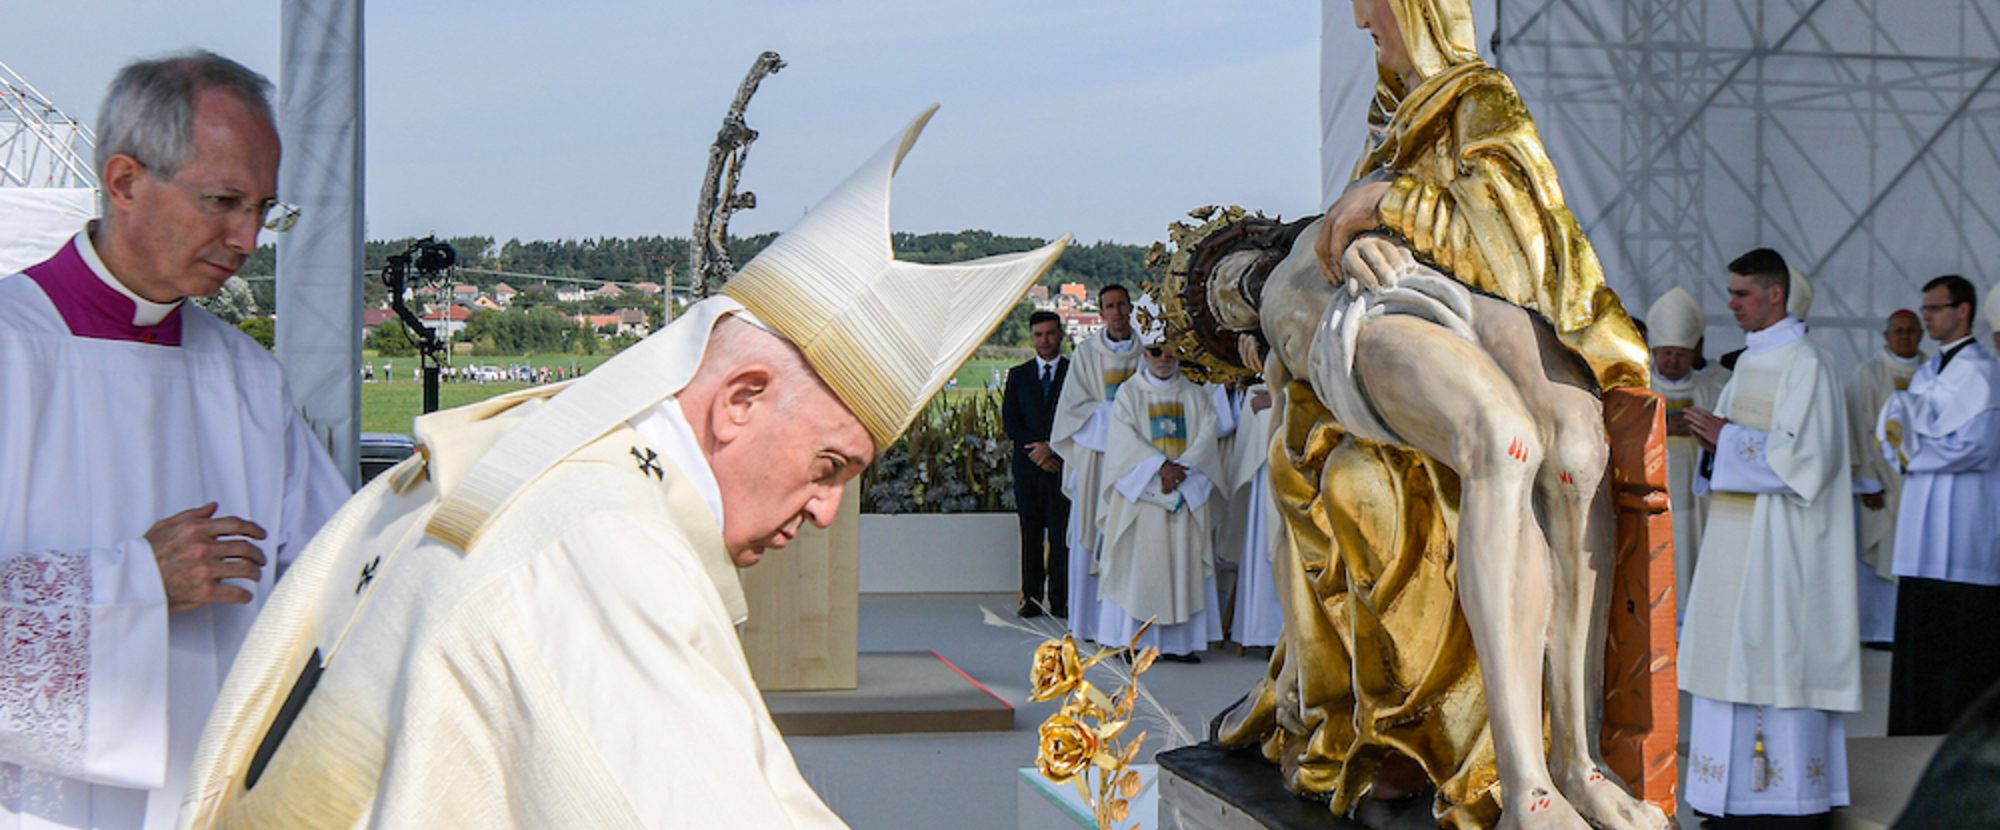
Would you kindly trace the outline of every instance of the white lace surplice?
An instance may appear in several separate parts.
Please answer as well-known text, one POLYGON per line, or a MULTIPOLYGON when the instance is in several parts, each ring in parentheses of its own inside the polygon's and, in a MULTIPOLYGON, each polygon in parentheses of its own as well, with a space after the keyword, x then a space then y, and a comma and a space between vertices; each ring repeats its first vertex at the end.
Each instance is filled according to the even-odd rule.
POLYGON ((271 590, 280 568, 345 496, 345 488, 289 402, 276 362, 262 349, 198 309, 185 309, 182 347, 75 338, 33 280, 17 276, 0 279, 0 454, 10 474, 0 477, 0 692, 0 829, 58 827, 171 827, 188 763, 219 684, 259 606, 210 606, 167 619, 163 589, 144 533, 158 519, 217 500, 219 513, 254 520, 271 535, 259 544, 272 564, 250 590, 259 600, 271 590))

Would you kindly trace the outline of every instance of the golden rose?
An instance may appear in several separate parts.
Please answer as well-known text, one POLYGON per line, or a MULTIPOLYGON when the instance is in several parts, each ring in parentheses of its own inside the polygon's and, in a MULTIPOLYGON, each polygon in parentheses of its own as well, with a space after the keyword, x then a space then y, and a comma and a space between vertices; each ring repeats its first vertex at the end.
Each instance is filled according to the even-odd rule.
POLYGON ((1041 774, 1055 783, 1068 782, 1088 766, 1099 751, 1099 739, 1093 730, 1064 714, 1057 713, 1042 724, 1039 731, 1040 743, 1037 762, 1041 774))
POLYGON ((1075 643, 1068 634, 1060 642, 1052 640, 1044 642, 1036 651, 1031 671, 1031 688, 1030 700, 1036 702, 1052 700, 1070 692, 1081 679, 1082 671, 1075 643))

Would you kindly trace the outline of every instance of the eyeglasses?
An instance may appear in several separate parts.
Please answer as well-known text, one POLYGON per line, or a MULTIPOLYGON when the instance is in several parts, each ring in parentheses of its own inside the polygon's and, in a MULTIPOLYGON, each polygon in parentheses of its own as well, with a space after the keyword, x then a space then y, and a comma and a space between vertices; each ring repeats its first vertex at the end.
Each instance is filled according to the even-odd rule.
POLYGON ((240 196, 232 195, 213 195, 200 192, 171 176, 161 174, 143 162, 138 162, 148 173, 175 185, 196 198, 201 211, 208 216, 217 218, 242 213, 255 217, 260 227, 276 232, 286 232, 295 225, 301 213, 301 207, 272 198, 252 203, 240 196))
POLYGON ((1162 357, 1165 353, 1163 348, 1159 347, 1146 347, 1146 353, 1152 357, 1162 357))

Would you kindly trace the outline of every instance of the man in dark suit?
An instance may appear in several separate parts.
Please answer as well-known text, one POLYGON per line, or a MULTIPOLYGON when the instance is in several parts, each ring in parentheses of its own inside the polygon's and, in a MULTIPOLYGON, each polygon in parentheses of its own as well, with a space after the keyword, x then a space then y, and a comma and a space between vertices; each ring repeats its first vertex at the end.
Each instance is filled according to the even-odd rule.
POLYGON ((1003 394, 1003 426, 1014 446, 1012 466, 1022 549, 1022 602, 1017 615, 1027 618, 1043 615, 1045 608, 1063 617, 1067 610, 1067 529, 1069 502, 1062 492, 1060 477, 1061 461, 1047 444, 1058 400, 1070 361, 1059 353, 1064 334, 1059 316, 1050 311, 1037 311, 1030 316, 1030 334, 1036 357, 1010 369, 1003 394))

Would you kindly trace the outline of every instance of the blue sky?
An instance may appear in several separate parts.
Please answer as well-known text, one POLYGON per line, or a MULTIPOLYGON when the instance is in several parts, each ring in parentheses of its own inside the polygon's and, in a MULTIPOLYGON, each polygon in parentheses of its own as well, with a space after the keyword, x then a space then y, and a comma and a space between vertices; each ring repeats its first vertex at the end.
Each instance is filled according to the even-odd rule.
MULTIPOLYGON (((927 104, 943 106, 897 177, 895 229, 922 232, 983 228, 1006 234, 1148 243, 1190 207, 1232 202, 1290 216, 1318 210, 1319 1, 971 3, 908 0, 691 2, 448 0, 368 4, 368 236, 485 233, 504 239, 688 234, 709 144, 740 79, 759 51, 777 50, 790 66, 762 84, 747 118, 763 134, 751 151, 743 187, 758 194, 759 208, 737 214, 730 228, 744 234, 785 228, 927 104)), ((9 15, 12 39, 0 57, 71 114, 91 121, 110 75, 129 58, 201 45, 277 77, 280 4, 274 0, 40 0, 9 15)))

